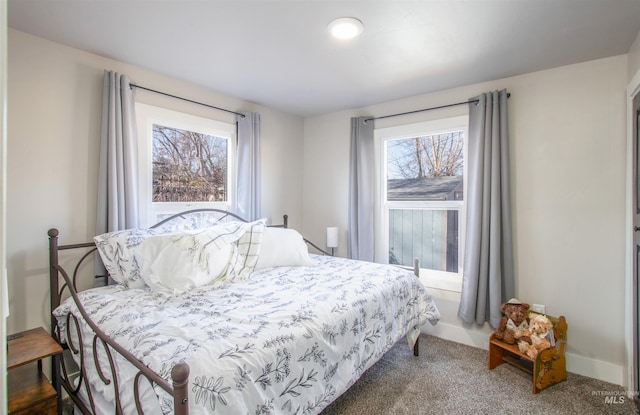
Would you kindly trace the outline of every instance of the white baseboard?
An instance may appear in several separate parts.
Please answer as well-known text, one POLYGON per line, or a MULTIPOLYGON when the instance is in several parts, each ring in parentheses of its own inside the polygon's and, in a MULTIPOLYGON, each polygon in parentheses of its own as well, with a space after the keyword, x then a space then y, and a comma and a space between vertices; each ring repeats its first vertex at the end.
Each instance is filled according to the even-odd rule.
POLYGON ((571 353, 566 353, 567 363, 567 371, 573 373, 597 379, 619 385, 624 385, 624 377, 625 371, 623 366, 586 357, 571 353))
POLYGON ((435 326, 426 323, 422 328, 422 332, 430 335, 470 346, 488 350, 489 337, 492 331, 483 328, 475 329, 466 329, 462 327, 450 324, 440 322, 435 326))
MULTIPOLYGON (((566 353, 567 365, 567 371, 573 373, 597 379, 618 385, 624 385, 624 375, 625 371, 623 366, 586 357, 571 353, 566 353)), ((473 328, 467 329, 463 327, 453 325, 440 322, 435 327, 428 324, 423 326, 422 332, 430 335, 470 346, 488 350, 489 337, 492 332, 489 328, 473 328)))

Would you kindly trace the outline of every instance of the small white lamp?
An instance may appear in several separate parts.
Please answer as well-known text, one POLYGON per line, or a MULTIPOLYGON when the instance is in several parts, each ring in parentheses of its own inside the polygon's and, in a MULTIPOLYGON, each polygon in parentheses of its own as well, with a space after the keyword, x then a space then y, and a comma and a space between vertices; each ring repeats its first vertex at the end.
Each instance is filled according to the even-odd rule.
POLYGON ((331 255, 334 256, 334 249, 338 247, 338 242, 339 238, 338 237, 339 231, 338 227, 327 227, 326 232, 326 243, 328 248, 331 248, 331 255))

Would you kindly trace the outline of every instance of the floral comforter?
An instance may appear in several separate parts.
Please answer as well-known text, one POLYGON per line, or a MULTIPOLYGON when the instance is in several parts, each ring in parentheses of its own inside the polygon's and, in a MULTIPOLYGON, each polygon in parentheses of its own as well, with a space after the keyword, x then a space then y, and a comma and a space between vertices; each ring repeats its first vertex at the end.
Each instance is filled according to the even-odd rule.
MULTIPOLYGON (((312 256, 315 266, 269 268, 254 272, 246 281, 224 282, 196 288, 180 294, 170 294, 145 288, 129 289, 118 286, 96 288, 80 293, 80 298, 89 314, 107 334, 170 383, 170 371, 175 364, 184 361, 190 365, 189 390, 190 414, 317 414, 347 389, 371 366, 400 339, 406 335, 411 347, 426 320, 435 325, 441 316, 429 293, 411 272, 397 267, 331 257, 312 256)), ((158 386, 142 393, 147 413, 173 413, 173 399, 158 386)), ((135 413, 135 407, 126 396, 132 394, 131 381, 136 372, 131 365, 120 359, 117 363, 125 413, 135 413)), ((64 338, 66 313, 72 313, 82 320, 73 302, 70 298, 54 311, 64 338)), ((89 375, 91 387, 113 402, 114 391, 89 375)), ((91 346, 93 336, 84 334, 85 346, 91 346)), ((81 330, 89 332, 88 324, 81 322, 81 330)), ((84 358, 91 360, 90 352, 84 358)))

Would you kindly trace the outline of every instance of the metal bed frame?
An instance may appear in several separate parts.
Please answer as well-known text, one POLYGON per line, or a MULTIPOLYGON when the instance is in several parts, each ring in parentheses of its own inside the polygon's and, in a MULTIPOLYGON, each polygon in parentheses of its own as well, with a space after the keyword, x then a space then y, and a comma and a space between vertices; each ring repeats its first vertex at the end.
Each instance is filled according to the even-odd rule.
MULTIPOLYGON (((48 232, 49 240, 51 323, 50 330, 53 337, 63 348, 80 357, 79 372, 74 373, 62 357, 52 369, 53 381, 57 388, 63 387, 76 406, 85 414, 94 414, 96 410, 93 392, 87 381, 87 371, 84 364, 86 352, 78 319, 70 313, 67 317, 66 326, 66 342, 62 343, 60 330, 53 312, 59 306, 66 295, 71 296, 83 318, 94 332, 92 352, 96 368, 102 382, 106 385, 113 385, 115 397, 115 410, 118 415, 123 414, 118 374, 116 370, 114 353, 118 354, 131 363, 138 371, 134 379, 134 396, 137 413, 144 414, 140 398, 140 382, 144 379, 152 385, 158 385, 173 397, 174 415, 188 415, 189 411, 188 382, 190 369, 186 363, 177 364, 172 368, 170 383, 142 363, 133 355, 113 340, 96 325, 85 310, 77 294, 77 285, 81 266, 88 263, 87 259, 93 256, 97 250, 94 242, 60 245, 58 239, 59 231, 51 228, 48 232), (86 250, 70 273, 59 263, 59 252, 79 249, 86 250), (97 353, 98 345, 105 351, 109 364, 108 370, 100 366, 97 353), (89 401, 87 407, 79 395, 83 386, 89 401), (77 337, 77 345, 74 341, 72 330, 77 337)), ((247 221, 237 215, 220 209, 194 209, 171 216, 150 227, 157 228, 169 222, 191 214, 205 212, 210 214, 219 215, 218 222, 233 220, 247 221)), ((324 255, 332 255, 305 238, 305 242, 324 255)), ((283 215, 283 225, 269 225, 275 227, 288 228, 288 215, 283 215)), ((416 276, 420 267, 415 259, 413 270, 416 276)), ((419 352, 419 345, 417 340, 413 350, 415 357, 419 352)), ((107 278, 104 274, 94 278, 107 278)))

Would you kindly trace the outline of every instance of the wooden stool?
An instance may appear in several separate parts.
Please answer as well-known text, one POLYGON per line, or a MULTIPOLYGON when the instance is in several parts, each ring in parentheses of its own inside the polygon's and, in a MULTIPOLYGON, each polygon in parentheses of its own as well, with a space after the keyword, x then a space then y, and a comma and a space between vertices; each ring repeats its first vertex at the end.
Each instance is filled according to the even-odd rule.
POLYGON ((517 344, 510 345, 495 338, 492 333, 489 344, 488 368, 492 369, 506 362, 515 366, 531 374, 533 379, 533 394, 537 393, 546 388, 567 378, 565 352, 566 342, 567 324, 564 315, 557 318, 547 315, 554 325, 555 346, 538 353, 535 360, 531 359, 525 354, 519 351, 517 344))

